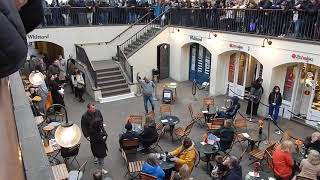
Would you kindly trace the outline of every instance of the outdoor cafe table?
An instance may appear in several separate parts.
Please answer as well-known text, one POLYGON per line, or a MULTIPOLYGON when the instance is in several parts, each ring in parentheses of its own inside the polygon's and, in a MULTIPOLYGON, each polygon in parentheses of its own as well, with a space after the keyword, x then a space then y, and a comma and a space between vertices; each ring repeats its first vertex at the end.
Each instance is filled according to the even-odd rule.
POLYGON ((174 168, 176 163, 174 161, 166 160, 168 161, 163 161, 163 160, 162 158, 159 162, 159 165, 161 168, 165 173, 165 179, 169 179, 171 175, 171 173, 173 169, 174 168))
POLYGON ((209 122, 211 117, 214 117, 217 112, 217 108, 215 107, 211 107, 207 108, 201 108, 201 112, 204 114, 205 120, 207 123, 209 122))
POLYGON ((195 143, 195 147, 198 151, 199 153, 198 158, 199 156, 199 163, 200 161, 200 156, 202 152, 206 157, 207 161, 207 173, 210 174, 210 169, 209 164, 212 157, 212 155, 216 154, 219 150, 218 147, 217 147, 213 145, 208 144, 204 144, 204 142, 198 141, 196 142, 195 143))
POLYGON ((167 116, 160 117, 162 118, 160 120, 163 125, 164 126, 169 125, 170 127, 170 134, 172 138, 172 143, 173 141, 173 132, 175 125, 179 123, 180 121, 180 119, 176 116, 167 115, 167 116))
MULTIPOLYGON (((142 129, 141 125, 135 124, 133 122, 132 126, 132 130, 137 133, 140 134, 143 132, 143 127, 142 129)), ((125 133, 126 131, 126 129, 123 129, 122 132, 125 133)))

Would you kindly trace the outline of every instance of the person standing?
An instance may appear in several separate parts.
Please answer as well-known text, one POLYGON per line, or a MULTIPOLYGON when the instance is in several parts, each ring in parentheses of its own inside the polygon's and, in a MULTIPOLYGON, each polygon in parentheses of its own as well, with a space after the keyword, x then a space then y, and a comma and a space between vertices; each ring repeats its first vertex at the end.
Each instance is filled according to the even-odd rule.
POLYGON ((59 61, 58 59, 55 59, 51 65, 49 67, 47 73, 49 75, 53 75, 57 74, 58 75, 60 74, 59 61))
POLYGON ((84 136, 89 142, 90 140, 89 134, 90 126, 90 125, 93 121, 98 120, 99 120, 103 122, 103 117, 100 111, 101 110, 96 109, 94 104, 92 103, 88 103, 87 106, 87 111, 82 115, 81 122, 81 128, 84 136))
MULTIPOLYGON (((269 109, 269 117, 270 115, 276 124, 278 123, 278 116, 280 107, 282 103, 282 97, 280 92, 280 88, 279 86, 275 86, 270 94, 268 99, 269 109)), ((276 130, 275 132, 276 134, 280 134, 280 130, 276 130)))
POLYGON ((59 76, 59 80, 63 83, 65 83, 66 79, 67 62, 62 56, 63 55, 59 55, 59 64, 58 64, 60 71, 59 76))
POLYGON ((137 80, 141 86, 143 91, 142 91, 144 102, 144 106, 146 114, 148 114, 148 107, 147 105, 148 101, 149 101, 152 107, 152 111, 154 111, 154 109, 153 96, 152 96, 155 86, 155 84, 146 77, 144 77, 144 80, 141 80, 141 77, 139 75, 139 71, 137 74, 137 80))
MULTIPOLYGON (((65 106, 64 100, 63 97, 63 87, 60 83, 59 85, 59 79, 58 81, 57 75, 52 74, 54 75, 48 75, 48 86, 50 90, 52 98, 53 104, 59 104, 65 106)), ((55 107, 55 111, 61 111, 61 108, 59 107, 55 107)))
POLYGON ((104 163, 104 159, 107 155, 108 148, 106 143, 107 137, 108 136, 103 126, 103 121, 101 120, 95 120, 90 123, 90 127, 88 132, 89 134, 90 140, 91 150, 94 156, 97 158, 98 162, 98 168, 102 173, 103 174, 107 174, 108 172, 107 170, 103 169, 104 163))
POLYGON ((272 156, 272 160, 276 179, 291 180, 294 174, 293 167, 294 169, 294 161, 292 157, 292 154, 293 144, 291 141, 287 140, 283 142, 282 142, 280 146, 278 147, 277 147, 272 156))
POLYGON ((251 112, 253 116, 257 116, 257 113, 260 101, 263 93, 263 89, 262 84, 263 80, 262 78, 258 78, 254 83, 252 83, 249 96, 250 96, 250 98, 248 102, 246 113, 247 115, 251 115, 251 112), (250 106, 252 105, 253 107, 250 106))
POLYGON ((73 75, 71 75, 71 79, 75 92, 75 97, 78 98, 79 98, 79 102, 84 102, 83 95, 85 83, 83 76, 83 75, 79 70, 78 68, 75 68, 75 71, 73 75))

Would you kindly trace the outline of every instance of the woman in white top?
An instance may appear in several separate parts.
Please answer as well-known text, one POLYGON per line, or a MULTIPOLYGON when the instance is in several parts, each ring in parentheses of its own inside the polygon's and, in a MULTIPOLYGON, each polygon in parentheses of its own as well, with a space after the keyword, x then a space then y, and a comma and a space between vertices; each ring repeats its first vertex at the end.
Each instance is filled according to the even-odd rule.
POLYGON ((82 96, 83 96, 85 83, 83 76, 83 74, 78 70, 80 69, 76 68, 74 70, 75 73, 72 75, 71 76, 71 80, 74 87, 75 93, 75 97, 78 97, 79 98, 79 102, 84 102, 84 100, 82 96))
MULTIPOLYGON (((320 155, 318 151, 314 150, 310 150, 309 154, 308 155, 307 159, 303 159, 301 162, 300 166, 301 172, 296 176, 307 177, 305 178, 316 179, 320 176, 320 155)), ((295 177, 292 179, 294 180, 297 178, 295 177)))

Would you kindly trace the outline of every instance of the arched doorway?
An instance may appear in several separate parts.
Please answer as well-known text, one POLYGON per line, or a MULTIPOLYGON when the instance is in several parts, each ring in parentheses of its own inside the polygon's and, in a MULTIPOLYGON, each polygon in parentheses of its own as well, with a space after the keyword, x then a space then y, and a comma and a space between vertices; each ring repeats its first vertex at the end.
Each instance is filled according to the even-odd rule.
MULTIPOLYGON (((218 63, 218 68, 224 69, 226 73, 224 79, 225 85, 229 86, 229 96, 237 96, 242 99, 244 95, 249 93, 252 82, 256 80, 257 78, 262 77, 263 69, 263 65, 254 57, 247 53, 239 51, 228 51, 219 55, 219 61, 223 61, 218 63)), ((223 80, 223 78, 220 79, 223 80)))
POLYGON ((57 58, 58 58, 59 55, 62 55, 64 58, 64 49, 60 45, 53 43, 45 41, 37 41, 29 43, 29 48, 28 46, 29 51, 29 55, 33 55, 36 56, 40 54, 46 54, 51 61, 57 58))
MULTIPOLYGON (((306 63, 290 63, 281 65, 273 68, 272 79, 272 85, 278 85, 282 89, 283 99, 283 106, 295 114, 303 118, 311 119, 316 120, 320 118, 320 67, 312 64, 306 63)), ((306 123, 315 126, 318 124, 315 122, 307 121, 306 123)), ((292 113, 291 115, 290 112, 285 112, 287 113, 286 117, 292 117, 292 113)))
POLYGON ((189 80, 193 81, 194 80, 195 80, 197 84, 201 84, 204 82, 209 82, 210 80, 211 60, 211 53, 203 46, 197 43, 192 43, 191 45, 190 43, 189 68, 189 80))
POLYGON ((157 46, 157 67, 159 71, 159 77, 160 81, 162 79, 169 78, 170 66, 170 45, 168 44, 161 44, 157 46))

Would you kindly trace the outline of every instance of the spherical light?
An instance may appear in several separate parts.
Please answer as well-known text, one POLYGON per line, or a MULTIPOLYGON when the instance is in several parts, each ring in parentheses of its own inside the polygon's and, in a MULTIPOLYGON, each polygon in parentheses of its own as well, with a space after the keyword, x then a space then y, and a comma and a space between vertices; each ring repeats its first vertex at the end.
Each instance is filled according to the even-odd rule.
POLYGON ((58 144, 62 147, 69 148, 74 146, 78 144, 81 138, 81 130, 76 124, 64 125, 62 124, 56 129, 55 134, 55 138, 58 144))
POLYGON ((37 71, 36 72, 32 71, 29 76, 29 80, 31 83, 32 84, 37 86, 43 84, 44 82, 44 76, 41 72, 37 71))

